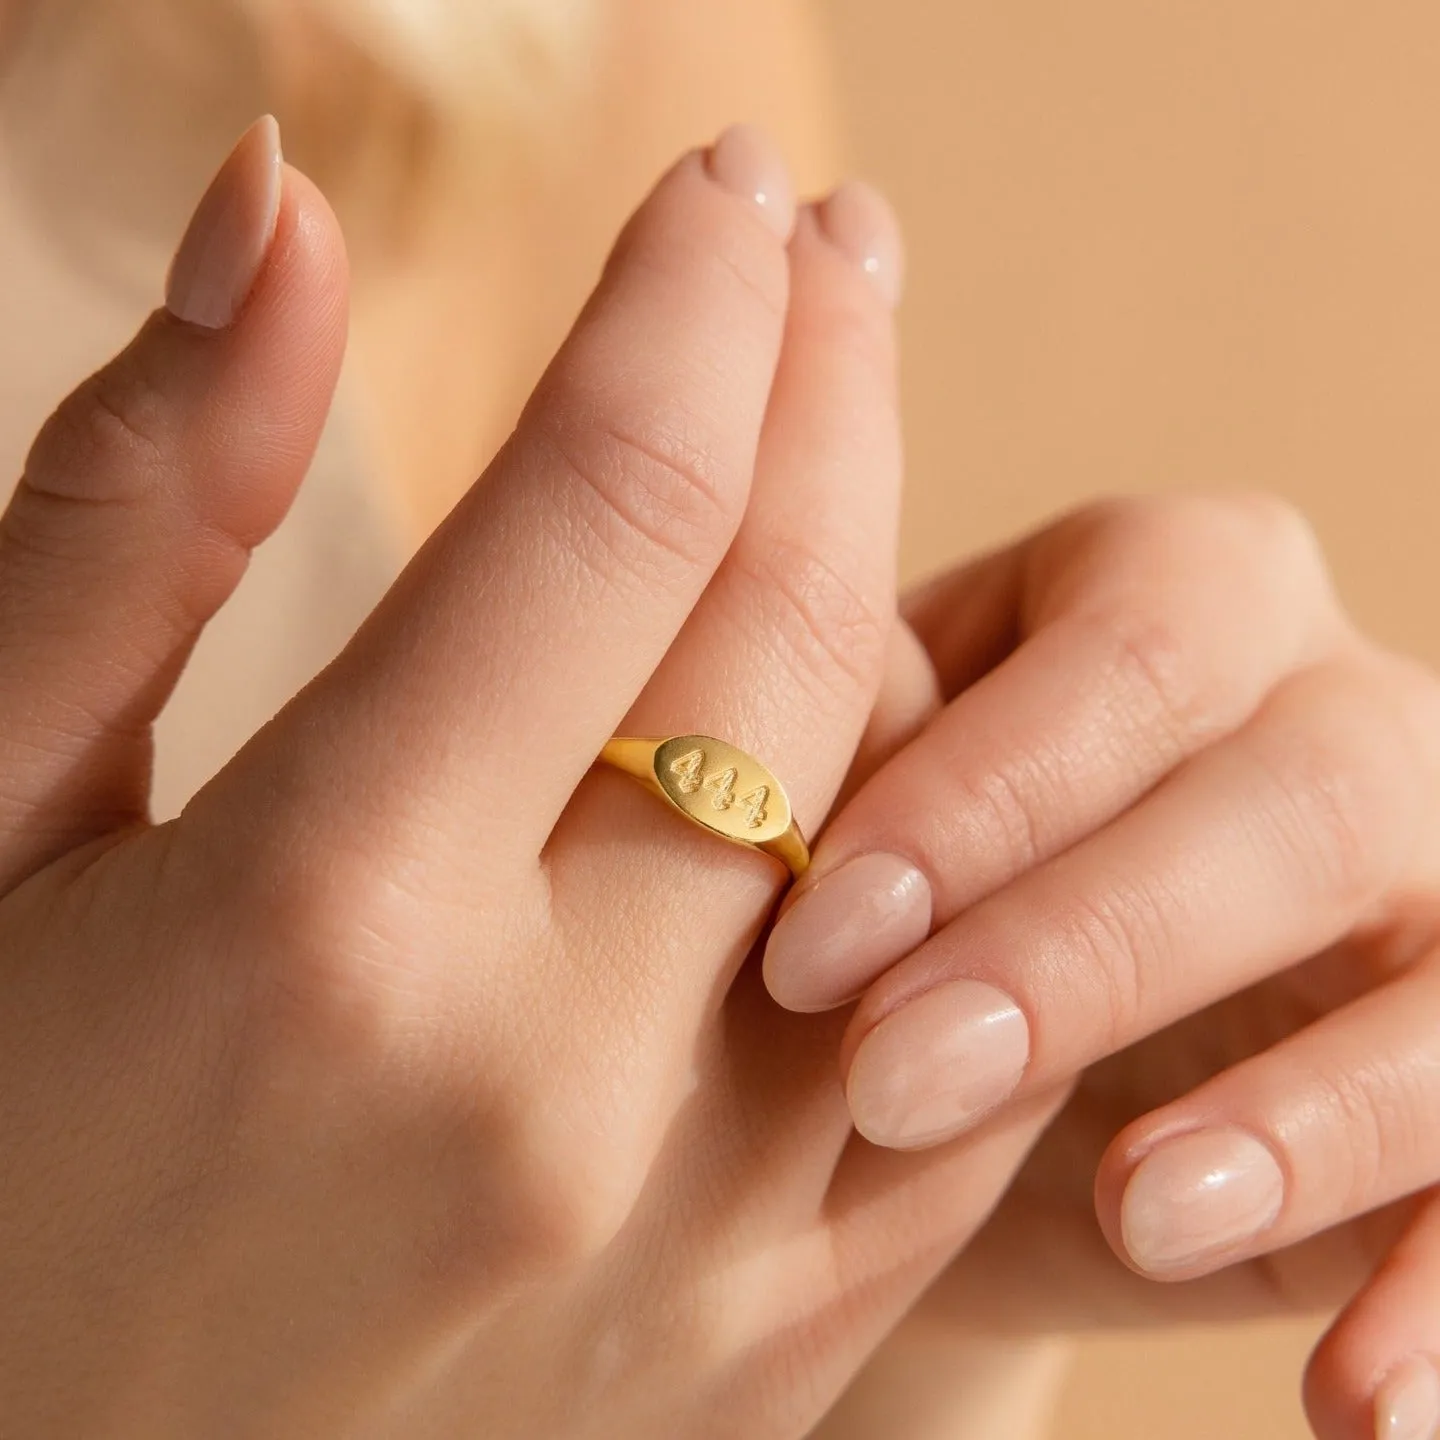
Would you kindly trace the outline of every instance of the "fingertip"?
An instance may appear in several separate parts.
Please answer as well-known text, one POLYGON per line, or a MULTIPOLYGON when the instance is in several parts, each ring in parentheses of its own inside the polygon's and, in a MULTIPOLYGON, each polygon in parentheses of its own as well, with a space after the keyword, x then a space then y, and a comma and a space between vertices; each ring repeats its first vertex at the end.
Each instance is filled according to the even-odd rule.
POLYGON ((283 163, 278 122, 268 114, 251 125, 236 143, 199 202, 174 257, 166 282, 166 308, 177 320, 204 330, 222 330, 230 326, 243 308, 264 265, 275 236, 281 196, 283 163))
POLYGON ((928 879, 910 860, 884 852, 859 855, 803 887, 801 898, 783 912, 771 933, 764 955, 764 976, 772 997, 784 1008, 803 1014, 835 1008, 857 997, 882 974, 920 945, 930 932, 932 901, 928 879))
POLYGON ((1404 1401, 1404 1389, 1406 1363, 1397 1368, 1358 1332, 1344 1312, 1312 1351, 1302 1379, 1301 1394, 1306 1415, 1319 1440, 1433 1440, 1433 1429, 1413 1437, 1387 1422, 1396 1416, 1396 1400, 1404 1401))
POLYGON ((1303 1394, 1307 1415, 1321 1440, 1433 1440, 1440 1431, 1440 1313, 1434 1298, 1440 1287, 1440 1199, 1433 1194, 1421 1201, 1407 1228, 1374 1276, 1347 1305, 1317 1346, 1306 1369, 1303 1394))
POLYGON ((1162 1282, 1171 1277, 1148 1273, 1127 1246, 1124 1221, 1126 1194, 1131 1181, 1148 1157, 1168 1140, 1181 1138, 1202 1128, 1198 1118, 1185 1116, 1178 1107, 1173 1115, 1164 1110, 1150 1112, 1133 1120, 1110 1141, 1097 1164, 1093 1185, 1093 1200, 1097 1222, 1107 1243, 1118 1260, 1137 1275, 1162 1282))
POLYGON ((878 190, 863 181, 851 180, 838 187, 812 208, 819 233, 869 281, 889 308, 897 308, 903 295, 905 272, 905 252, 899 223, 890 204, 878 190))
POLYGON ((970 1131, 1014 1096, 1024 1079, 1031 1048, 1028 1021, 1011 997, 982 982, 960 979, 935 985, 867 1032, 852 1054, 845 1081, 846 1096, 857 1130, 874 1144, 897 1149, 930 1148, 970 1131))
MULTIPOLYGON (((281 520, 313 455, 331 405, 348 339, 350 278, 346 248, 338 220, 322 192, 301 170, 282 164, 273 239, 244 304, 228 327, 216 333, 178 325, 167 346, 169 382, 179 411, 190 416, 196 443, 210 453, 227 457, 225 465, 208 467, 210 483, 196 496, 208 517, 248 548, 262 541, 281 520), (234 483, 218 483, 223 474, 234 483)), ((194 478, 204 481, 207 467, 197 467, 194 478)))
POLYGON ((273 239, 244 306, 224 336, 234 344, 237 358, 255 343, 270 345, 279 343, 303 356, 305 364, 326 370, 326 354, 343 350, 349 324, 350 274, 347 250, 339 221, 324 194, 306 174, 287 162, 281 166, 273 239))
POLYGON ((324 193, 305 172, 286 162, 283 167, 276 240, 271 264, 300 264, 315 275, 327 280, 334 286, 348 290, 350 275, 347 247, 339 220, 324 193))
POLYGON ((200 203, 167 278, 166 299, 124 351, 67 397, 38 433, 24 471, 32 489, 95 500, 147 498, 161 484, 173 485, 187 498, 189 510, 248 549, 266 538, 283 516, 313 454, 329 409, 347 340, 349 288, 344 242, 332 209, 310 179, 278 158, 275 121, 266 118, 246 132, 200 203))
POLYGON ((1412 1355, 1403 1360, 1388 1373, 1376 1392, 1372 1410, 1376 1440, 1435 1440, 1440 1433, 1440 1369, 1434 1356, 1412 1355))
POLYGON ((794 228, 797 211, 795 186, 782 153, 766 132, 754 125, 735 124, 723 131, 704 154, 706 170, 722 187, 752 203, 765 223, 779 239, 787 242, 794 228))

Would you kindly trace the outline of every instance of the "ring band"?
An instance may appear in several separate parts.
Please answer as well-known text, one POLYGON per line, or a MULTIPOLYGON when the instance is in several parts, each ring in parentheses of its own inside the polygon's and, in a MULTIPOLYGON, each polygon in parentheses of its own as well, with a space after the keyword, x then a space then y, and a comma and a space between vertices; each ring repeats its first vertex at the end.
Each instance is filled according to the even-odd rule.
POLYGON ((803 875, 810 862, 809 849, 792 814, 789 799, 778 779, 756 759, 727 742, 698 734, 664 738, 614 737, 606 744, 598 758, 638 781, 694 823, 727 840, 761 850, 784 863, 796 879, 803 875))

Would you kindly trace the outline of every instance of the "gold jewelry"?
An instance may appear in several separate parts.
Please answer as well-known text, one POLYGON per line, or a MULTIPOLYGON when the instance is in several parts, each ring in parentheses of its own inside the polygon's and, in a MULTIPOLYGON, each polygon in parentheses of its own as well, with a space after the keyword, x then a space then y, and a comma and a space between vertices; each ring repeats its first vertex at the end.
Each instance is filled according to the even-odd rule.
POLYGON ((616 737, 607 742, 598 759, 630 775, 693 822, 727 840, 760 850, 782 861, 798 879, 810 864, 809 848, 792 816, 790 802, 782 785, 760 761, 724 741, 696 734, 663 738, 616 737))

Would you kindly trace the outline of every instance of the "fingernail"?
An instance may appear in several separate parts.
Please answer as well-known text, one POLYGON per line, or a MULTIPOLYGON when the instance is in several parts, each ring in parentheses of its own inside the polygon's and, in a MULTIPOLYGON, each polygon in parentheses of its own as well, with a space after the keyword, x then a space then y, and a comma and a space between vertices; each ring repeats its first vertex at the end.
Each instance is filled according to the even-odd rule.
POLYGON ((201 200, 173 260, 166 288, 166 306, 179 320, 209 329, 220 330, 230 325, 248 297, 273 240, 280 201, 282 167, 279 128, 274 118, 266 115, 242 136, 201 200))
POLYGON ((1129 1179, 1121 1205, 1122 1239, 1136 1266, 1154 1275, 1182 1270, 1244 1248, 1272 1224, 1280 1212, 1284 1196, 1284 1176, 1271 1151, 1252 1136, 1235 1129, 1202 1130, 1163 1143, 1140 1163, 1129 1179))
POLYGON ((898 1149, 918 1148, 940 1142, 966 1130, 1010 1096, 1022 1078, 1029 1054, 1028 1024, 1011 997, 985 983, 966 980, 945 983, 918 996, 880 1022, 862 1041, 851 1064, 846 1091, 856 1128, 872 1143, 898 1149))
POLYGON ((892 854, 874 853, 849 861, 810 885, 777 922, 765 950, 764 975, 771 994, 781 1006, 793 1011, 812 1012, 832 1008, 854 998, 879 975, 927 939, 931 922, 932 902, 928 879, 910 862, 892 854))
POLYGON ((860 181, 850 181, 840 187, 815 208, 822 230, 834 245, 845 254, 867 274, 890 306, 898 305, 903 291, 904 271, 904 250, 898 223, 888 202, 872 187, 860 181))
POLYGON ((1440 1374, 1429 1360, 1416 1356, 1404 1362, 1389 1374, 1377 1394, 1375 1405, 1375 1440, 1435 1440, 1440 1434, 1440 1374))
POLYGON ((788 169, 778 149, 764 132, 751 125, 735 125, 724 131, 709 150, 705 161, 710 173, 724 188, 754 202, 766 222, 779 237, 788 239, 794 224, 796 209, 795 193, 788 169))

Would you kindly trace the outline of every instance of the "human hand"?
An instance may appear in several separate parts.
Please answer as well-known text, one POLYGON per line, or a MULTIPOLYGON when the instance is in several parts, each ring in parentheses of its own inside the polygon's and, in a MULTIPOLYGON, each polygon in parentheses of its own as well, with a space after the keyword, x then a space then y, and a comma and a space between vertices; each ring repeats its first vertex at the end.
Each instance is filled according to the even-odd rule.
POLYGON ((948 703, 918 738, 869 780, 833 822, 775 930, 765 962, 771 990, 791 1007, 816 1010, 862 994, 841 1049, 858 1126, 879 1144, 929 1146, 1119 1048, 1125 1053, 1090 1069, 989 1227, 932 1293, 926 1308, 979 1332, 1150 1322, 1349 1302, 1309 1367, 1307 1405, 1323 1440, 1426 1436, 1440 1419, 1440 1201, 1426 1194, 1440 1179, 1440 685, 1430 672, 1363 639, 1338 606, 1312 534, 1290 509, 1264 498, 1134 500, 1093 506, 919 591, 906 611, 935 662, 948 703))
POLYGON ((249 549, 278 522, 318 437, 342 349, 346 294, 340 239, 323 200, 280 160, 272 126, 260 126, 226 165, 175 264, 168 303, 122 357, 63 406, 37 443, 0 535, 0 1414, 24 1436, 424 1436, 798 1436, 992 1206, 1048 1114, 1045 1100, 1005 1117, 947 1156, 900 1157, 855 1141, 832 1067, 838 1026, 777 1011, 746 959, 780 887, 772 860, 701 834, 593 758, 613 731, 714 731, 766 757, 814 827, 840 785, 882 681, 893 609, 892 549, 899 476, 889 311, 899 244, 874 198, 851 188, 795 217, 777 158, 742 131, 676 165, 629 224, 590 303, 491 470, 423 550, 344 653, 169 824, 145 819, 151 723, 201 627, 234 587, 249 549))

